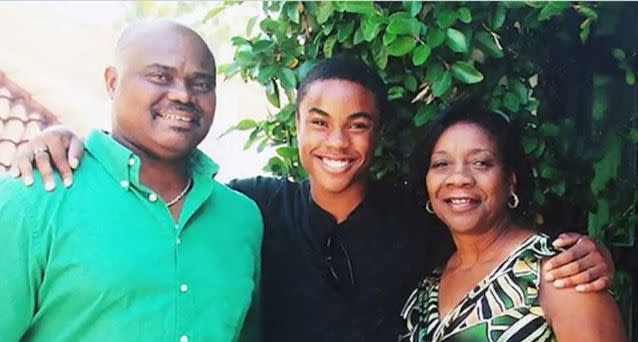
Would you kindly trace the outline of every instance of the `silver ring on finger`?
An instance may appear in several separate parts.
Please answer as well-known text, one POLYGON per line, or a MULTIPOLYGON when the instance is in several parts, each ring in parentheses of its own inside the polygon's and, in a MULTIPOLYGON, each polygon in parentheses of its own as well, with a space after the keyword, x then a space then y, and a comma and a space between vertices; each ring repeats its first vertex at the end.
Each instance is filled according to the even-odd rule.
POLYGON ((35 158, 38 154, 45 153, 49 154, 49 151, 47 147, 40 147, 42 148, 38 148, 34 149, 33 154, 35 158))

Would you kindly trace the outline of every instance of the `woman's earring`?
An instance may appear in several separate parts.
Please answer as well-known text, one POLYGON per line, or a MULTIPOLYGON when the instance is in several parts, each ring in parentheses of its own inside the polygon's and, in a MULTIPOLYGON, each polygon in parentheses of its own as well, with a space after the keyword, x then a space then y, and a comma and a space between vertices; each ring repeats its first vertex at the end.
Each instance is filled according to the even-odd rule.
POLYGON ((512 209, 517 208, 520 202, 519 198, 516 193, 512 191, 509 198, 507 203, 508 207, 512 209))
POLYGON ((425 208, 428 213, 433 214, 435 213, 432 207, 431 203, 432 202, 428 200, 426 203, 425 208))

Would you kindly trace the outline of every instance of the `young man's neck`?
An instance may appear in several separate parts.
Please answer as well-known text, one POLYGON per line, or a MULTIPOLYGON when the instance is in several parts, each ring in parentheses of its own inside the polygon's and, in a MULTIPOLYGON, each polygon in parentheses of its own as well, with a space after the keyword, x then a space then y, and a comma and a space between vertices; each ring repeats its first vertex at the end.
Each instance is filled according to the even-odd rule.
POLYGON ((336 219, 338 223, 345 221, 355 208, 364 200, 367 190, 367 182, 365 181, 350 185, 347 189, 337 193, 328 191, 318 186, 313 186, 313 182, 311 179, 310 183, 311 189, 310 189, 312 198, 317 205, 332 215, 336 219))

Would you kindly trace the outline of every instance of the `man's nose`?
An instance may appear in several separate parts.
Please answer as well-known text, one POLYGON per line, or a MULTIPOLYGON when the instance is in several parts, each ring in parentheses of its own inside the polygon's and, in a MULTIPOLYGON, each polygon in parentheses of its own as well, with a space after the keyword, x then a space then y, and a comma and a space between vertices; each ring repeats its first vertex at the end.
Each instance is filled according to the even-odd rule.
POLYGON ((192 96, 189 88, 185 81, 175 80, 168 91, 168 95, 167 96, 169 100, 186 104, 191 102, 192 96))
POLYGON ((342 148, 347 147, 349 144, 349 140, 347 134, 342 131, 341 129, 337 128, 331 130, 326 138, 326 143, 328 146, 342 148))

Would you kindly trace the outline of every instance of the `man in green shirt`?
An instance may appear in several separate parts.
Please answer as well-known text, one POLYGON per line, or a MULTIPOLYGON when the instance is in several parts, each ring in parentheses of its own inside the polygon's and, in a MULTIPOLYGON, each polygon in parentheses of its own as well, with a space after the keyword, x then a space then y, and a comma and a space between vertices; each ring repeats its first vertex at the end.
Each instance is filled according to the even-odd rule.
POLYGON ((212 341, 258 340, 258 318, 251 308, 257 308, 262 222, 257 206, 250 200, 214 180, 218 166, 196 148, 208 132, 213 120, 215 107, 215 62, 212 54, 200 36, 187 27, 166 21, 136 23, 125 30, 116 47, 116 65, 105 70, 106 87, 113 102, 113 133, 92 132, 86 142, 87 156, 75 176, 83 180, 71 189, 47 193, 42 186, 26 188, 13 178, 0 179, 0 239, 4 246, 0 251, 0 335, 3 341, 212 341))

